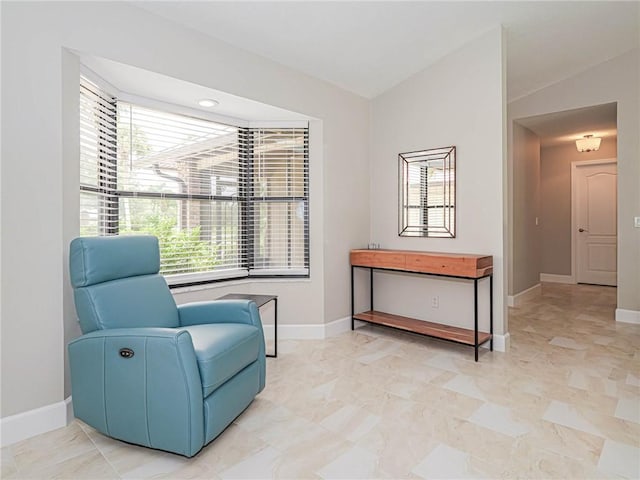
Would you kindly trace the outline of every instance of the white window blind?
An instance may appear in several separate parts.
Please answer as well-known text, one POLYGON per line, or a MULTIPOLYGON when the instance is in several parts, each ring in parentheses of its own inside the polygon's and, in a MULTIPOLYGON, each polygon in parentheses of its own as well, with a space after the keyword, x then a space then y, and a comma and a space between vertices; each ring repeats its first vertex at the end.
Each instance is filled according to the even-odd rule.
POLYGON ((286 274, 307 274, 309 266, 308 233, 308 186, 309 180, 308 157, 308 138, 307 129, 289 128, 285 129, 254 129, 250 131, 252 160, 250 173, 251 181, 249 196, 249 223, 253 225, 253 233, 250 240, 253 252, 252 274, 257 275, 286 274))
POLYGON ((102 235, 152 234, 159 238, 161 253, 161 271, 171 283, 187 283, 251 275, 308 275, 308 128, 249 129, 152 109, 115 100, 83 77, 81 86, 81 235, 102 235))
POLYGON ((238 128, 209 121, 150 109, 118 101, 118 158, 117 179, 119 202, 119 234, 142 233, 158 236, 161 250, 162 271, 166 276, 242 269, 245 238, 241 231, 240 182, 245 173, 245 163, 240 158, 240 143, 243 136, 238 128))
POLYGON ((117 199, 114 195, 117 142, 116 111, 116 99, 85 78, 81 76, 80 90, 80 234, 85 236, 94 235, 105 235, 113 233, 113 226, 117 224, 117 210, 113 208, 117 203, 117 199))

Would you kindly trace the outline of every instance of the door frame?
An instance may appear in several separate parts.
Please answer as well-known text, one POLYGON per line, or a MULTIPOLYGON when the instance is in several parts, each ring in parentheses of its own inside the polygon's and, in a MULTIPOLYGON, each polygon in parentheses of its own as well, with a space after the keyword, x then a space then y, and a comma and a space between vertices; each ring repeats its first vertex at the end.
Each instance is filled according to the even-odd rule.
MULTIPOLYGON (((577 284, 577 236, 576 232, 578 227, 577 222, 577 170, 579 167, 603 164, 616 164, 616 184, 618 184, 617 173, 617 158, 605 158, 592 160, 576 161, 571 163, 571 280, 573 284, 577 284)), ((618 247, 618 235, 619 231, 618 220, 618 208, 616 208, 616 247, 618 247)), ((618 265, 616 265, 616 279, 618 276, 618 265)))

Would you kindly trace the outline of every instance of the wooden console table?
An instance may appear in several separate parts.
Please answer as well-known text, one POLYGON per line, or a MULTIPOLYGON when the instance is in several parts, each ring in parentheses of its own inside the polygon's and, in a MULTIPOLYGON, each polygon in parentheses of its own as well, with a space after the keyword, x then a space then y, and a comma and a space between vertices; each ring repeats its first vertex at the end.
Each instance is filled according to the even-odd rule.
POLYGON ((351 272, 351 329, 354 330, 356 320, 386 326, 452 342, 473 346, 475 350, 475 360, 478 361, 478 348, 488 341, 493 352, 493 256, 394 250, 362 250, 352 250, 350 254, 351 272), (373 310, 374 288, 373 276, 374 270, 381 270, 422 274, 426 275, 471 280, 474 284, 474 329, 468 329, 440 324, 373 310), (370 269, 370 310, 356 314, 354 295, 354 271, 357 267, 370 269), (478 332, 478 281, 485 278, 489 278, 489 298, 490 332, 478 332))

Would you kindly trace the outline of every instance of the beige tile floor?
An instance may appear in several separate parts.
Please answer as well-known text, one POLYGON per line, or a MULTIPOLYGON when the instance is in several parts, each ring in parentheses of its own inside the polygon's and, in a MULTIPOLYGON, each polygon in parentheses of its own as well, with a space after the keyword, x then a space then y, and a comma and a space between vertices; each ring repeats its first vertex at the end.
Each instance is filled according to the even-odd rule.
POLYGON ((121 443, 105 437, 80 422, 2 449, 2 478, 206 478, 211 479, 300 478, 640 478, 640 326, 614 323, 615 289, 610 287, 544 285, 542 298, 509 312, 512 347, 508 354, 483 351, 479 364, 473 361, 472 349, 376 327, 367 327, 322 341, 281 341, 278 359, 268 359, 267 387, 252 404, 219 438, 191 459, 121 443))

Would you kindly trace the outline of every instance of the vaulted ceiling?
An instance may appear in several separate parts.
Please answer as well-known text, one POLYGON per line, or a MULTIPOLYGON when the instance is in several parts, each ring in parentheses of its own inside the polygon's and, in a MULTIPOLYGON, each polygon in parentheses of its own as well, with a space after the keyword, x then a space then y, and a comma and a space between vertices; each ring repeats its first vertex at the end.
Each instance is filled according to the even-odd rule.
POLYGON ((374 97, 492 28, 503 24, 506 34, 508 99, 512 100, 568 77, 639 46, 640 2, 481 2, 434 2, 418 1, 332 2, 300 1, 296 2, 146 1, 135 5, 243 49, 260 55, 368 98, 374 97))

